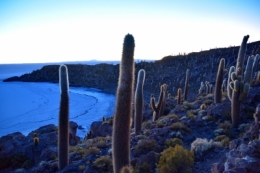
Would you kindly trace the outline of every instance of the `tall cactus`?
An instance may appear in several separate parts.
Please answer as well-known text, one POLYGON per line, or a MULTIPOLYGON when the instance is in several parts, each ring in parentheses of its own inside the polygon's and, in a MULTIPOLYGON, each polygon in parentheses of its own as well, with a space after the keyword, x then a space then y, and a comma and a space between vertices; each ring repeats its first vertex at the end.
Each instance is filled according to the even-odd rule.
POLYGON ((225 68, 225 60, 226 59, 222 58, 219 63, 218 71, 217 73, 215 85, 214 99, 214 103, 221 103, 222 95, 222 91, 221 86, 222 88, 223 77, 227 71, 225 68))
POLYGON ((177 104, 180 105, 181 103, 181 97, 182 91, 180 87, 177 92, 177 104))
POLYGON ((245 56, 246 46, 249 36, 248 35, 243 38, 243 39, 242 43, 240 47, 236 65, 236 67, 232 66, 229 71, 228 82, 228 89, 227 87, 228 92, 228 96, 231 101, 231 111, 232 125, 235 129, 239 126, 240 116, 240 112, 241 104, 246 98, 249 92, 252 75, 253 67, 254 56, 249 57, 247 61, 247 64, 245 69, 244 76, 243 75, 243 68, 244 60, 245 56))
POLYGON ((259 55, 257 54, 255 57, 253 65, 253 80, 251 84, 251 85, 255 84, 257 81, 258 73, 258 69, 259 61, 258 63, 259 59, 259 55), (253 82, 254 80, 254 83, 253 82))
POLYGON ((139 69, 137 83, 135 94, 135 123, 134 121, 135 129, 135 133, 137 133, 141 131, 142 122, 143 116, 143 88, 145 77, 145 70, 141 69, 140 71, 139 69))
POLYGON ((188 68, 186 72, 186 77, 184 91, 184 100, 187 100, 188 90, 189 83, 190 71, 188 68))
POLYGON ((226 79, 227 78, 223 79, 222 86, 222 92, 226 92, 227 87, 227 83, 226 79))
POLYGON ((159 112, 159 117, 163 116, 164 115, 165 103, 166 96, 167 90, 167 85, 165 84, 161 85, 163 86, 163 97, 161 105, 161 108, 159 112))
POLYGON ((66 66, 65 65, 61 65, 59 69, 59 74, 60 92, 61 90, 60 98, 60 102, 59 119, 58 138, 58 158, 59 162, 58 167, 59 165, 59 170, 61 170, 66 166, 69 164, 69 116, 69 94, 68 92, 69 88, 68 71, 66 66))
POLYGON ((197 95, 203 95, 203 94, 205 90, 205 85, 202 81, 199 89, 199 94, 197 95))
POLYGON ((206 89, 206 93, 207 95, 210 94, 210 82, 206 81, 205 83, 206 89))
POLYGON ((121 169, 125 166, 129 166, 130 158, 130 125, 132 112, 132 108, 134 75, 134 50, 135 44, 133 35, 127 34, 124 39, 122 57, 120 65, 120 71, 116 97, 116 103, 114 119, 113 127, 112 142, 113 165, 114 173, 119 173, 121 169))

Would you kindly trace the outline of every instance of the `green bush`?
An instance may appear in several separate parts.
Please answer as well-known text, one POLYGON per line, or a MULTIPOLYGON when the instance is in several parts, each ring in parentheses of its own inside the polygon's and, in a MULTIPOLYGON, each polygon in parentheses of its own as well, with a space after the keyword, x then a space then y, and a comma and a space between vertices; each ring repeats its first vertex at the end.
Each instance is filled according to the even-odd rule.
POLYGON ((133 171, 133 173, 150 173, 151 171, 150 165, 146 162, 145 162, 141 165, 136 165, 133 171))
POLYGON ((218 141, 221 142, 222 146, 228 146, 230 141, 229 137, 228 137, 225 135, 218 135, 220 136, 216 136, 214 139, 214 141, 218 141))
POLYGON ((158 120, 156 123, 156 127, 159 128, 161 128, 165 126, 165 123, 164 125, 163 121, 158 120))
POLYGON ((98 158, 94 161, 94 166, 99 172, 103 173, 107 173, 111 172, 112 173, 113 171, 112 161, 110 157, 108 156, 102 156, 98 158))
POLYGON ((178 145, 177 144, 174 148, 170 147, 162 152, 159 163, 157 165, 158 168, 160 173, 191 173, 192 171, 192 169, 191 168, 194 163, 194 157, 193 153, 188 150, 184 149, 182 146, 178 145))
POLYGON ((157 142, 154 140, 141 139, 135 147, 135 152, 138 154, 145 153, 143 152, 149 151, 153 151, 157 149, 157 142))
POLYGON ((13 167, 16 167, 29 168, 33 166, 33 161, 25 155, 23 154, 16 154, 12 156, 11 161, 13 167))
POLYGON ((173 118, 178 120, 179 119, 178 115, 174 114, 171 114, 166 116, 169 117, 170 119, 174 119, 173 118))
POLYGON ((170 129, 175 131, 179 131, 183 134, 187 133, 191 133, 191 129, 190 129, 186 126, 184 125, 180 122, 175 122, 177 123, 173 123, 170 127, 170 129))
POLYGON ((152 127, 152 123, 149 119, 149 121, 146 121, 142 123, 142 127, 144 127, 146 129, 150 129, 152 127))
POLYGON ((193 110, 189 110, 187 113, 188 117, 192 119, 195 119, 196 118, 194 114, 193 110))
POLYGON ((177 138, 172 138, 174 139, 167 139, 165 142, 165 148, 174 147, 177 145, 183 146, 183 143, 181 139, 177 138))

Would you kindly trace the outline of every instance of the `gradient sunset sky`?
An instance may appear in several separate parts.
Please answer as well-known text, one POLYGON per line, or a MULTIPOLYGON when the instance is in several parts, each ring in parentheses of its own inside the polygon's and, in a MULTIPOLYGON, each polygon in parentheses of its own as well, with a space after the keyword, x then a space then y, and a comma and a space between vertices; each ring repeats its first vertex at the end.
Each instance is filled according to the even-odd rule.
POLYGON ((157 60, 169 55, 175 55, 181 53, 197 52, 203 50, 219 47, 239 46, 241 43, 243 36, 248 34, 250 35, 249 42, 260 41, 260 0, 218 0, 214 1, 208 0, 149 0, 116 1, 94 0, 22 0, 0 0, 0 64, 9 63, 26 63, 49 62, 97 60, 120 60, 122 51, 122 47, 124 36, 128 33, 132 34, 135 39, 135 59, 142 59, 157 60))

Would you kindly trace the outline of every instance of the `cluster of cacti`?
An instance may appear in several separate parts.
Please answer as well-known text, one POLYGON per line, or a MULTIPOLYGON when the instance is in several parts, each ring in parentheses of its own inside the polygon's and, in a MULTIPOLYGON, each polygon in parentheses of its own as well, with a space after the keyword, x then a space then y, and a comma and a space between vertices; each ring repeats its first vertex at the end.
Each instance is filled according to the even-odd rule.
POLYGON ((166 84, 162 84, 160 88, 161 88, 160 93, 159 99, 157 104, 155 104, 155 99, 153 94, 151 94, 150 103, 150 105, 153 111, 153 121, 159 120, 158 119, 161 115, 162 117, 162 115, 164 111, 165 98, 167 89, 167 85, 166 84))
POLYGON ((134 75, 134 48, 135 46, 134 37, 129 34, 125 36, 124 40, 122 57, 120 65, 120 71, 118 84, 116 96, 116 105, 114 119, 113 128, 112 141, 112 145, 113 165, 114 173, 119 173, 121 169, 125 166, 129 166, 130 158, 130 126, 132 114, 132 108, 134 75))
POLYGON ((186 77, 184 91, 184 100, 187 100, 188 91, 189 83, 190 71, 188 68, 186 72, 186 77))
POLYGON ((209 83, 211 82, 206 81, 205 84, 206 89, 205 94, 211 94, 213 90, 212 86, 213 85, 209 83))
POLYGON ((92 131, 91 130, 85 135, 84 140, 91 139, 92 137, 92 131))
POLYGON ((248 57, 246 68, 244 74, 243 71, 244 61, 247 44, 247 43, 249 36, 245 36, 240 47, 236 65, 236 67, 233 66, 229 68, 228 85, 227 89, 228 97, 231 102, 231 111, 232 125, 235 129, 239 126, 240 116, 240 112, 241 104, 246 98, 250 89, 250 85, 251 81, 253 68, 254 56, 248 57))
POLYGON ((145 77, 145 70, 141 69, 140 71, 139 69, 138 75, 136 88, 135 95, 135 100, 134 105, 135 103, 135 120, 134 118, 135 133, 137 133, 141 131, 142 124, 143 118, 143 88, 145 77))
POLYGON ((60 97, 60 103, 59 118, 58 137, 58 164, 59 170, 61 170, 66 166, 69 164, 69 94, 68 89, 69 91, 68 71, 66 66, 65 65, 61 65, 59 70, 59 74, 60 92, 61 90, 60 97))
POLYGON ((222 58, 219 63, 218 71, 217 73, 215 85, 214 99, 214 103, 220 103, 222 98, 222 86, 223 78, 225 74, 228 71, 225 68, 225 60, 226 59, 222 58))

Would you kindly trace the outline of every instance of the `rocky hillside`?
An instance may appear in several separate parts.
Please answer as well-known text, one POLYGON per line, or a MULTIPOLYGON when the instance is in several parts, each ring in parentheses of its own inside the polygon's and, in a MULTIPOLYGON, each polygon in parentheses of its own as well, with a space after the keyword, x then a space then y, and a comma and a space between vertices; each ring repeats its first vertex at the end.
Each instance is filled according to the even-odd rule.
MULTIPOLYGON (((152 93, 158 96, 160 91, 160 86, 165 83, 169 86, 167 92, 176 97, 178 88, 184 88, 186 70, 190 68, 190 74, 189 89, 190 93, 187 100, 194 100, 200 87, 200 83, 207 81, 214 85, 219 62, 221 58, 225 58, 226 62, 226 68, 229 69, 229 67, 235 65, 239 49, 239 45, 235 47, 221 48, 208 50, 195 53, 190 53, 186 55, 170 56, 165 57, 158 61, 154 62, 141 62, 136 64, 135 76, 137 77, 137 74, 140 69, 144 69, 146 72, 146 77, 144 85, 144 89, 146 101, 149 101, 149 97, 152 93)), ((81 86, 97 88, 109 93, 115 94, 118 81, 119 69, 119 65, 102 64, 94 65, 68 64, 69 80, 71 86, 81 86)), ((59 65, 49 65, 43 67, 28 74, 25 74, 19 77, 14 77, 3 80, 6 82, 11 81, 38 82, 51 82, 58 83, 59 79, 58 71, 59 65)), ((248 44, 247 47, 246 56, 260 54, 260 41, 248 44)))
MULTIPOLYGON (((239 47, 230 47, 176 56, 169 56, 155 62, 141 62, 136 64, 136 73, 141 69, 145 69, 146 77, 144 88, 146 101, 143 107, 143 119, 142 128, 139 133, 134 133, 134 128, 131 129, 130 142, 130 168, 133 173, 152 173, 157 172, 164 173, 174 172, 193 173, 223 173, 238 172, 245 173, 249 172, 260 173, 260 138, 259 134, 260 124, 260 79, 253 74, 254 80, 251 84, 247 97, 241 104, 240 115, 240 123, 237 129, 232 126, 231 107, 231 102, 225 89, 221 93, 220 103, 214 103, 214 95, 210 92, 205 93, 205 87, 203 93, 197 94, 201 84, 207 81, 214 87, 220 59, 225 57, 227 69, 236 64, 239 47), (153 112, 149 103, 149 95, 154 92, 156 101, 160 92, 160 88, 163 83, 167 84, 167 94, 172 94, 165 98, 164 110, 158 119, 153 119, 153 112), (190 69, 189 93, 187 100, 182 99, 178 103, 177 92, 178 88, 184 88, 186 69, 190 69)), ((58 151, 57 147, 58 127, 52 125, 48 125, 35 130, 26 136, 18 132, 4 136, 0 138, 0 172, 7 173, 11 172, 22 173, 56 172, 67 173, 73 172, 78 173, 106 173, 113 172, 112 155, 111 149, 112 139, 113 115, 107 119, 103 118, 103 122, 93 122, 90 130, 84 139, 80 139, 75 135, 78 127, 76 123, 70 121, 70 130, 69 165, 62 170, 58 171, 58 151)), ((68 65, 70 86, 82 86, 99 88, 106 92, 115 93, 118 81, 119 65, 100 64, 95 66, 81 65, 68 65)), ((58 82, 58 66, 46 66, 41 69, 21 76, 7 79, 4 81, 58 82)), ((260 54, 260 41, 247 44, 246 55, 260 54)), ((260 72, 260 65, 255 70, 260 72)))

